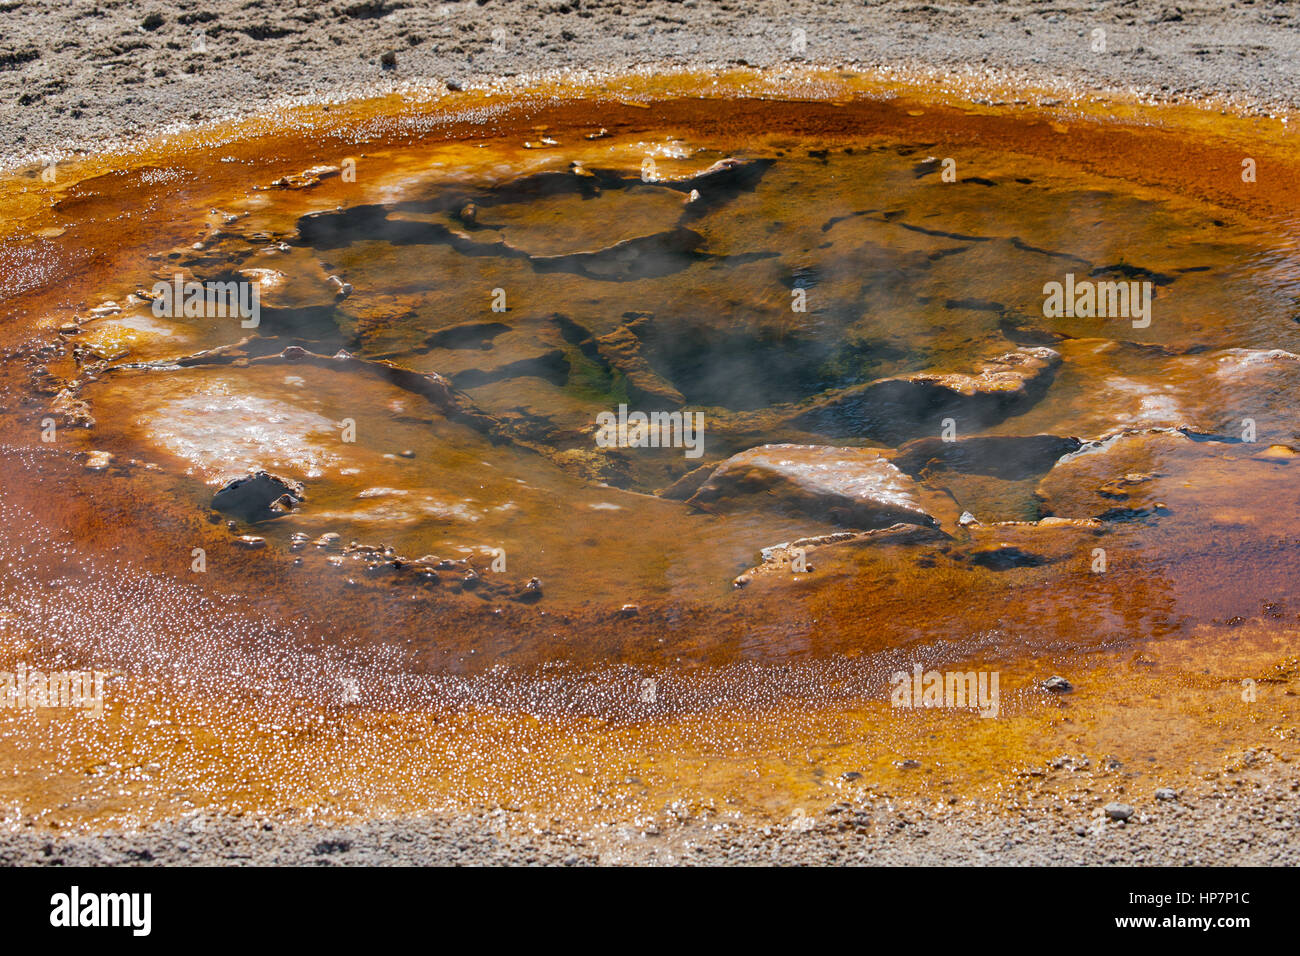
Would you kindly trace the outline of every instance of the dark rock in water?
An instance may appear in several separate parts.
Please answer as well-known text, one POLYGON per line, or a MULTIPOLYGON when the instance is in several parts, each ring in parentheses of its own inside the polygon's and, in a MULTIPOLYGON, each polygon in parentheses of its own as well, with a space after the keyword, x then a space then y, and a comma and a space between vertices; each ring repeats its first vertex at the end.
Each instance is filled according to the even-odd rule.
POLYGON ((717 466, 716 462, 699 466, 689 471, 668 486, 655 492, 658 496, 672 500, 685 500, 691 497, 709 477, 717 466))
POLYGON ((111 453, 98 450, 93 450, 88 453, 85 460, 85 467, 91 471, 103 471, 109 468, 115 456, 111 453))
POLYGON ((563 351, 554 349, 491 369, 469 368, 452 376, 452 382, 459 388, 471 388, 500 380, 531 376, 548 379, 560 385, 566 381, 571 366, 563 351))
POLYGON ((1051 383, 1062 357, 1051 348, 1021 348, 985 362, 975 374, 953 373, 919 373, 902 377, 882 379, 842 390, 796 412, 787 423, 804 431, 836 437, 863 437, 896 442, 938 430, 943 416, 952 416, 966 429, 996 423, 1037 400, 1051 383))
POLYGON ((521 320, 513 327, 497 322, 466 323, 441 329, 429 336, 427 356, 417 367, 426 370, 435 369, 458 388, 470 388, 523 377, 537 377, 561 387, 567 383, 570 369, 567 345, 551 321, 521 320))
POLYGON ((694 192, 698 194, 688 208, 687 218, 703 214, 709 207, 729 201, 741 193, 753 190, 776 160, 766 158, 746 159, 726 158, 715 163, 701 172, 684 178, 662 180, 662 185, 688 193, 694 192))
POLYGON ((937 171, 941 168, 941 162, 939 158, 931 156, 915 164, 912 168, 914 178, 918 179, 937 171))
POLYGON ((365 570, 371 577, 388 576, 394 574, 401 570, 401 566, 400 562, 393 560, 368 560, 365 570))
POLYGON ((513 600, 525 603, 531 603, 540 600, 543 595, 541 583, 540 579, 533 577, 513 596, 513 600))
POLYGON ((294 504, 305 500, 304 488, 300 483, 279 477, 264 471, 258 471, 247 476, 232 480, 222 487, 213 497, 211 505, 215 510, 250 522, 276 517, 289 512, 294 504))
POLYGON ((1034 567, 1049 563, 1046 557, 1010 545, 998 545, 975 548, 968 557, 972 563, 997 571, 1023 567, 1034 567))
POLYGON ((901 522, 888 527, 859 531, 846 531, 801 538, 788 542, 761 548, 763 563, 750 569, 733 580, 733 586, 740 588, 749 585, 756 577, 777 575, 788 580, 802 573, 813 573, 817 568, 809 560, 823 549, 854 545, 889 544, 909 544, 948 539, 948 535, 940 528, 901 522))
MULTIPOLYGON (((1195 443, 1179 430, 1156 428, 1121 432, 1099 440, 1085 443, 1075 452, 1062 458, 1040 482, 1035 492, 1044 514, 1098 517, 1110 521, 1159 514, 1166 506, 1157 496, 1178 485, 1164 480, 1171 465, 1194 450, 1195 443)), ((1211 473, 1211 460, 1207 456, 1204 471, 1211 473)))
POLYGON ((271 504, 268 509, 271 514, 277 516, 282 516, 291 513, 298 500, 292 495, 287 493, 282 495, 273 502, 271 504))
POLYGON ((1065 693, 1073 690, 1073 685, 1067 680, 1059 676, 1053 676, 1042 682, 1041 686, 1046 690, 1057 693, 1065 693))
POLYGON ((430 348, 445 349, 480 349, 485 350, 491 347, 491 340, 496 337, 511 330, 510 326, 500 322, 474 321, 445 327, 434 332, 427 338, 426 343, 430 348))
POLYGON ((741 510, 755 507, 805 515, 850 527, 867 529, 885 527, 899 522, 932 527, 939 523, 919 503, 916 484, 877 452, 869 449, 786 444, 760 446, 733 456, 720 464, 687 502, 704 510, 741 510))
POLYGON ((629 323, 608 334, 594 338, 594 343, 601 358, 609 365, 623 374, 626 378, 629 397, 640 404, 657 409, 666 408, 678 408, 685 404, 685 399, 681 393, 653 369, 644 357, 641 340, 636 333, 637 323, 629 323))
POLYGON ((903 445, 892 461, 901 470, 915 477, 941 470, 987 475, 1012 480, 1019 480, 1047 472, 1062 456, 1078 450, 1082 444, 1079 439, 1042 434, 1026 436, 980 436, 948 441, 935 437, 917 439, 903 445))
POLYGON ((556 255, 527 256, 534 270, 541 273, 567 272, 593 279, 608 281, 626 281, 671 275, 704 258, 700 250, 704 243, 703 235, 683 227, 623 240, 606 247, 588 251, 556 255))

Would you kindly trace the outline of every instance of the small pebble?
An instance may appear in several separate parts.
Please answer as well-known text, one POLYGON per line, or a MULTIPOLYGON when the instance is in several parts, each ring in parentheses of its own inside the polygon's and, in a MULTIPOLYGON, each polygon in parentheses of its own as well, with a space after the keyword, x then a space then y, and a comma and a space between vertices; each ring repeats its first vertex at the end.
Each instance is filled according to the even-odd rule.
POLYGON ((1114 802, 1104 806, 1103 811, 1107 817, 1113 820, 1124 821, 1129 819, 1134 814, 1134 808, 1130 805, 1114 802))

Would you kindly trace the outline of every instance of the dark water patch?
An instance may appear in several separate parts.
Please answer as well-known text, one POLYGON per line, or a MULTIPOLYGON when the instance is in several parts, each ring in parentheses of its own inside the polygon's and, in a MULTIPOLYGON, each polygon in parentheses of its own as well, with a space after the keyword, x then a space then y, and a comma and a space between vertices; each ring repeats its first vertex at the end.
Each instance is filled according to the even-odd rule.
POLYGON ((604 281, 631 281, 649 278, 661 278, 681 271, 703 258, 699 251, 704 242, 703 237, 689 229, 678 228, 665 233, 625 240, 610 247, 596 251, 556 256, 529 257, 530 263, 538 273, 561 271, 604 281))
POLYGON ((1148 280, 1159 286, 1167 286, 1172 284, 1175 280, 1173 276, 1157 272, 1146 268, 1125 263, 1117 263, 1109 265, 1098 266, 1089 273, 1090 276, 1119 276, 1129 279, 1148 280))
POLYGON ((868 216, 882 211, 879 209, 867 209, 852 212, 846 215, 832 217, 822 224, 821 229, 822 232, 827 232, 839 223, 848 221, 854 218, 868 216))
POLYGON ((339 324, 337 310, 333 307, 321 306, 302 308, 277 308, 268 306, 261 309, 260 325, 265 335, 300 339, 341 346, 347 339, 339 324))
POLYGON ((299 221, 299 234, 303 242, 318 250, 338 249, 363 240, 381 242, 394 246, 417 245, 444 245, 465 256, 523 260, 537 273, 566 272, 592 279, 621 282, 672 275, 708 257, 702 250, 704 238, 690 229, 678 227, 654 234, 629 238, 595 250, 553 255, 533 255, 505 240, 477 241, 469 235, 437 222, 419 222, 392 218, 385 207, 357 207, 341 212, 312 214, 299 221))
POLYGON ((1064 333, 1034 327, 1033 321, 1026 317, 1009 309, 999 317, 998 327, 1001 334, 1016 345, 1031 346, 1050 346, 1071 337, 1064 333))
POLYGON ((1006 306, 1001 303, 974 299, 949 299, 944 302, 944 307, 951 310, 958 309, 999 313, 1006 311, 1006 306))
POLYGON ((519 360, 491 369, 468 369, 452 375, 452 381, 458 388, 467 388, 492 382, 528 376, 545 379, 557 385, 565 385, 570 369, 570 364, 564 353, 558 350, 551 350, 538 357, 519 360))
POLYGON ((510 330, 510 326, 497 322, 471 322, 442 329, 429 336, 425 343, 432 348, 461 349, 490 349, 492 339, 510 330))
POLYGON ((1041 400, 1054 378, 1061 359, 1052 349, 1025 349, 985 362, 978 374, 918 374, 907 377, 883 379, 827 395, 805 410, 795 410, 787 420, 794 426, 833 438, 863 438, 895 443, 939 431, 945 418, 964 421, 966 428, 983 428, 1001 422, 1041 400))
POLYGON ((787 277, 782 279, 782 284, 791 290, 800 289, 812 289, 821 282, 822 276, 818 269, 814 267, 798 267, 787 277))
MULTIPOLYGON (((895 222, 901 227, 908 230, 926 235, 970 242, 983 242, 990 241, 995 237, 964 234, 944 230, 932 229, 905 222, 895 222)), ((883 216, 880 221, 884 222, 895 221, 883 216)))
POLYGON ((938 158, 932 157, 915 164, 912 168, 914 178, 919 179, 938 171, 941 167, 941 162, 938 158))
POLYGON ((1081 265, 1086 266, 1090 265, 1089 261, 1068 253, 1046 249, 1031 245, 1016 237, 1012 237, 1011 242, 1018 249, 1052 258, 1066 259, 1077 262, 1081 265))
POLYGON ((915 477, 933 472, 949 470, 998 477, 1010 480, 1023 480, 1044 474, 1064 455, 1078 450, 1082 443, 1076 438, 1047 435, 973 437, 952 442, 937 438, 918 439, 901 446, 898 455, 891 460, 899 468, 915 477))

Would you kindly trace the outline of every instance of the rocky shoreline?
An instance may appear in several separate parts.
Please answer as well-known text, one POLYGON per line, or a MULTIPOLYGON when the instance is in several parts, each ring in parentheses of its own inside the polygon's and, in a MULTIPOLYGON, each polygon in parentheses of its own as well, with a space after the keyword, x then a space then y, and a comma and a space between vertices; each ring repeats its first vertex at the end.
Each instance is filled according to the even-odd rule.
POLYGON ((500 809, 323 826, 284 816, 213 816, 198 812, 136 832, 95 835, 59 834, 31 825, 0 836, 0 865, 96 866, 167 865, 879 865, 1082 866, 1294 866, 1300 863, 1296 801, 1300 780, 1296 767, 1261 751, 1247 768, 1226 771, 1185 790, 1162 788, 1154 796, 1124 804, 1101 792, 1101 777, 1066 760, 1051 773, 1057 792, 1026 794, 1017 806, 957 805, 895 801, 882 796, 837 802, 815 816, 798 811, 786 821, 765 825, 721 818, 673 817, 653 824, 608 826, 576 831, 523 819, 520 813, 500 809))

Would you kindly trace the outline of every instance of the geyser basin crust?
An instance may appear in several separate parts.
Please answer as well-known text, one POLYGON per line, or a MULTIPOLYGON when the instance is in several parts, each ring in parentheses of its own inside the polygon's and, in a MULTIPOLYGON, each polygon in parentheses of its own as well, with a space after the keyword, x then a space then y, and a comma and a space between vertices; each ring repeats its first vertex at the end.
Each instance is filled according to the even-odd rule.
MULTIPOLYGON (((649 819, 667 804, 778 816, 841 799, 849 772, 891 792, 1001 799, 1007 772, 1096 747, 1141 775, 1089 784, 1154 788, 1173 775, 1222 769, 1224 751, 1294 745, 1265 728, 1289 723, 1295 560, 1285 526, 1300 504, 1291 478, 1296 374, 1294 212, 1280 176, 1242 183, 1235 120, 1197 117, 1190 130, 856 97, 849 83, 829 103, 669 98, 644 109, 615 102, 521 102, 472 119, 373 105, 300 117, 297 127, 199 152, 161 153, 5 202, 28 205, 23 234, 4 239, 11 317, 4 331, 6 547, 21 567, 3 584, 7 652, 112 664, 123 709, 85 733, 52 721, 16 755, 29 768, 46 752, 84 763, 94 748, 194 755, 152 760, 132 774, 25 773, 16 792, 45 819, 102 824, 201 808, 321 806, 342 815, 508 804, 590 820, 649 819), (913 667, 1000 671, 1004 698, 995 721, 961 710, 900 711, 889 704, 890 674, 913 667), (263 308, 258 326, 157 315, 145 291, 180 272, 185 281, 257 280, 263 308), (1043 285, 1069 275, 1154 285, 1151 325, 1115 316, 1043 316, 1043 285), (705 416, 703 457, 669 441, 599 445, 595 416, 620 407, 705 416), (217 489, 259 467, 304 489, 276 518, 213 509, 217 489), (764 445, 797 446, 814 462, 858 462, 874 482, 818 481, 744 458, 764 445), (1075 694, 1043 692, 1041 679, 1068 669, 1075 694), (1243 678, 1259 683, 1251 711, 1239 695, 1243 678)), ((1294 174, 1272 140, 1252 151, 1294 174)))

